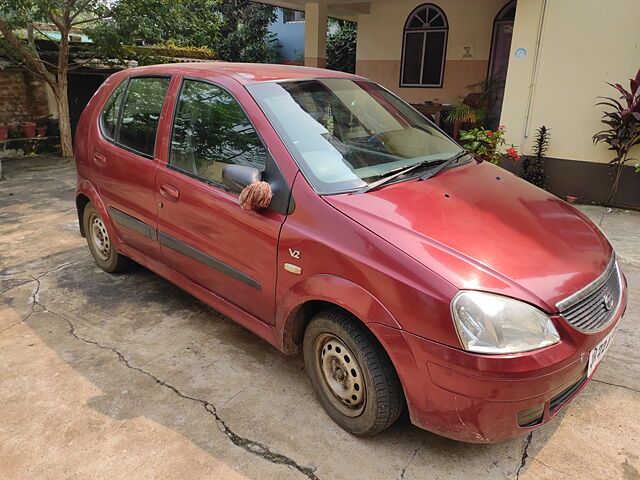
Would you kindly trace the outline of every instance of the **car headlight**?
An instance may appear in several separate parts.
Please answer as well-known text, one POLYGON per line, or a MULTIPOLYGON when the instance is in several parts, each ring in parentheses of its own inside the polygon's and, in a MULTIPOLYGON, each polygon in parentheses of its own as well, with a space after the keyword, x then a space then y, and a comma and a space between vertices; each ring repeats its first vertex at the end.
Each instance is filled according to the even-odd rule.
POLYGON ((464 349, 473 352, 489 354, 499 354, 523 352, 541 348, 559 342, 560 338, 555 327, 549 317, 538 309, 526 303, 503 296, 475 291, 460 291, 451 302, 452 317, 461 342, 464 349))

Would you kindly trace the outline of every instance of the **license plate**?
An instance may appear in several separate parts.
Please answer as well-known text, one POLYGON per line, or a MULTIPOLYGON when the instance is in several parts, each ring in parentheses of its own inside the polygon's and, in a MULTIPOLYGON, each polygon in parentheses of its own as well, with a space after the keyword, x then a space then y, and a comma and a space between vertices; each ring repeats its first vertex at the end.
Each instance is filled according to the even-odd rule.
POLYGON ((590 351, 589 358, 587 376, 590 377, 601 360, 604 356, 611 344, 615 333, 617 332, 615 327, 605 338, 590 351))

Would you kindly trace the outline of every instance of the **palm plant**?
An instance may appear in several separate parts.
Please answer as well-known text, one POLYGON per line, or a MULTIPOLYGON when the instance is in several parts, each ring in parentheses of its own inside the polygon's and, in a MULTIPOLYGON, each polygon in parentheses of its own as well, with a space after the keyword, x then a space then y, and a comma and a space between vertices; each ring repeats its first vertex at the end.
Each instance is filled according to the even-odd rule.
POLYGON ((492 107, 495 101, 495 97, 494 93, 497 88, 497 81, 492 79, 486 79, 477 83, 467 86, 470 91, 467 95, 459 97, 457 101, 443 112, 442 118, 444 123, 454 126, 454 138, 458 138, 458 133, 463 123, 469 123, 473 126, 483 126, 483 124, 488 118, 492 107))
POLYGON ((601 122, 608 127, 596 133, 593 137, 594 144, 603 143, 608 144, 608 150, 615 152, 615 156, 608 162, 614 169, 613 182, 607 204, 611 203, 616 194, 625 164, 633 160, 629 155, 632 148, 640 143, 640 68, 635 77, 630 80, 630 89, 626 89, 619 84, 607 83, 618 91, 622 95, 617 99, 610 97, 599 97, 605 100, 596 104, 613 108, 608 112, 604 112, 601 122))

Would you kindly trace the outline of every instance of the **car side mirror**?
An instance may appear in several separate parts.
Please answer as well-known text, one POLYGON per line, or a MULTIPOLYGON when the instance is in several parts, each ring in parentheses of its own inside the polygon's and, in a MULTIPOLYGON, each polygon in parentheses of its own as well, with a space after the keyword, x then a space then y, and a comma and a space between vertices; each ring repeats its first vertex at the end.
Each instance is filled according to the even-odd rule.
POLYGON ((262 176, 261 172, 252 167, 237 165, 226 165, 222 171, 222 179, 224 184, 234 191, 239 192, 240 207, 244 210, 257 210, 266 208, 270 205, 273 195, 270 184, 262 180, 262 176))
POLYGON ((230 164, 225 166, 222 171, 222 177, 223 183, 233 191, 239 193, 246 187, 256 182, 260 182, 262 179, 262 175, 260 171, 252 167, 234 164, 230 164))

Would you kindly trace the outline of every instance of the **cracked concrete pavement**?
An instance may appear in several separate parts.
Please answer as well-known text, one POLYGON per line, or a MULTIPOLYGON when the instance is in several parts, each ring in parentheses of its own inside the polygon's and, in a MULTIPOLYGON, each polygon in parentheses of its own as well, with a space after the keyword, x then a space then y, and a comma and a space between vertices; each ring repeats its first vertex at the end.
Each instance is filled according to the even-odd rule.
MULTIPOLYGON (((123 274, 109 275, 96 268, 78 231, 73 196, 75 173, 73 164, 61 159, 38 157, 5 162, 0 195, 0 478, 145 478, 296 479, 469 479, 640 479, 640 352, 640 300, 634 294, 640 281, 640 213, 615 210, 605 215, 602 227, 614 245, 631 288, 629 307, 613 344, 591 383, 554 421, 524 437, 494 445, 469 445, 445 439, 411 426, 405 416, 387 431, 371 439, 354 438, 332 423, 313 396, 299 357, 287 357, 249 332, 156 275, 138 266, 123 274)), ((598 222, 605 209, 587 206, 580 208, 598 222)))

